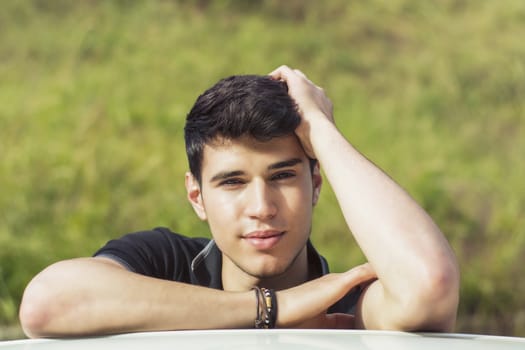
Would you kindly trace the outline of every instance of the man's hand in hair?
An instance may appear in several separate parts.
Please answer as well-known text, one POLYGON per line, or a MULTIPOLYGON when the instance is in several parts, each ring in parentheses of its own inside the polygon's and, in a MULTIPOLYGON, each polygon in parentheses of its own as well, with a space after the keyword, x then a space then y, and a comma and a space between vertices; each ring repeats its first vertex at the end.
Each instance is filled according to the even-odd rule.
POLYGON ((299 70, 283 65, 269 74, 272 78, 286 82, 289 94, 296 102, 302 121, 298 128, 296 129, 296 133, 300 140, 305 151, 310 158, 317 158, 315 152, 310 141, 313 130, 316 130, 316 123, 329 122, 334 124, 333 111, 332 103, 325 93, 323 89, 313 83, 299 70))

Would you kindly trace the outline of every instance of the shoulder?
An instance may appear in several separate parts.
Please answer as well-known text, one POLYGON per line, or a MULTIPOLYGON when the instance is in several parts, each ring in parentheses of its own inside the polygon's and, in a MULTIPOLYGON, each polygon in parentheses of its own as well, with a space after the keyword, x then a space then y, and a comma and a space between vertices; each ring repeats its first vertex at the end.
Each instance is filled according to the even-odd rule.
POLYGON ((126 234, 119 238, 111 240, 95 253, 94 256, 102 256, 110 258, 125 266, 128 270, 155 277, 172 279, 190 266, 192 261, 199 253, 209 243, 210 239, 201 237, 190 237, 174 232, 167 228, 160 227, 151 230, 141 231, 126 234))
POLYGON ((186 247, 193 248, 191 247, 201 250, 209 243, 210 239, 202 237, 192 237, 180 234, 172 231, 168 228, 164 227, 157 227, 152 230, 133 233, 128 235, 132 239, 137 239, 146 241, 150 242, 167 243, 188 246, 186 247))
POLYGON ((163 227, 158 227, 151 230, 139 231, 126 234, 119 238, 108 242, 108 243, 128 245, 144 245, 151 248, 155 247, 164 249, 183 248, 199 251, 203 249, 208 243, 210 239, 202 237, 190 237, 174 232, 167 228, 163 227))

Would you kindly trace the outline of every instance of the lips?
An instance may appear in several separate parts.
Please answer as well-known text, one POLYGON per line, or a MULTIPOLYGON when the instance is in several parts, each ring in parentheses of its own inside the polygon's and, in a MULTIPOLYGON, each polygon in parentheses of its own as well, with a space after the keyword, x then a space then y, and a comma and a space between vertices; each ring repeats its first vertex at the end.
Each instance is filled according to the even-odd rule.
POLYGON ((253 231, 249 233, 242 236, 243 239, 254 247, 259 250, 267 250, 272 248, 276 246, 284 235, 284 231, 270 230, 262 230, 260 231, 253 231))

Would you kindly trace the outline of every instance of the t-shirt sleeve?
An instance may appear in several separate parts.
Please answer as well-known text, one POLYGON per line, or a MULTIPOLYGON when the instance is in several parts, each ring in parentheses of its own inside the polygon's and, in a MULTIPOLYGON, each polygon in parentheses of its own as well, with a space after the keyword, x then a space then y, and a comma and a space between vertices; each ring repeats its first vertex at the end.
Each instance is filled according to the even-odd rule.
POLYGON ((190 280, 189 273, 192 259, 203 249, 208 240, 204 238, 189 238, 173 232, 164 228, 156 228, 150 231, 144 231, 127 234, 118 239, 111 240, 93 255, 97 257, 106 257, 114 260, 118 262, 129 270, 141 274, 152 277, 186 282, 190 280))

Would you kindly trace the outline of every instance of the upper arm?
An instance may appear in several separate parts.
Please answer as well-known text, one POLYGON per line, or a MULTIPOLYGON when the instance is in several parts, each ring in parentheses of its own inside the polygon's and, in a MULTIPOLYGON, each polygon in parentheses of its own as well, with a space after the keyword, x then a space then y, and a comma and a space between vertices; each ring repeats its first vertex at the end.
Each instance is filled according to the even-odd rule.
POLYGON ((111 257, 101 255, 103 256, 96 256, 89 259, 93 259, 93 261, 96 261, 101 263, 106 264, 109 266, 111 266, 122 269, 129 270, 123 263, 111 257))

